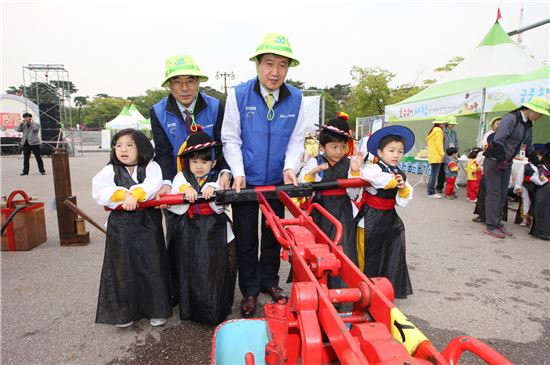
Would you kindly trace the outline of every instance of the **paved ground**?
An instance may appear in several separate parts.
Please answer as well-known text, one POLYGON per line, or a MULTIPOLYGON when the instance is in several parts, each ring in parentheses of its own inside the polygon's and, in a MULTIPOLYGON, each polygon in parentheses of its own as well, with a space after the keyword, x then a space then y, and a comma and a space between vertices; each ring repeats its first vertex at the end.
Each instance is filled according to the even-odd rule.
MULTIPOLYGON (((459 191, 460 199, 452 201, 426 199, 423 182, 415 192, 415 198, 409 207, 399 210, 407 229, 408 261, 415 293, 406 300, 396 300, 396 304, 432 341, 440 351, 451 338, 467 334, 486 341, 517 364, 549 364, 550 243, 530 237, 524 227, 509 224, 515 238, 500 240, 483 235, 481 225, 471 222, 473 205, 465 200, 465 188, 459 191)), ((103 256, 104 235, 87 223, 92 243, 83 247, 59 247, 56 212, 52 209, 54 193, 50 158, 44 159, 48 175, 40 176, 32 158, 30 176, 19 176, 22 165, 21 157, 2 156, 0 160, 2 175, 2 194, 6 194, 19 187, 47 204, 46 214, 48 241, 29 252, 2 252, 1 277, 1 364, 72 364, 135 363, 139 364, 172 363, 200 364, 209 362, 211 328, 172 317, 164 328, 151 328, 146 321, 141 321, 130 330, 120 330, 111 326, 94 324, 99 278, 103 256)), ((107 214, 91 200, 90 179, 108 160, 107 153, 87 153, 70 159, 72 186, 80 207, 98 221, 104 222, 107 214)), ((281 277, 286 278, 287 265, 283 265, 281 277)), ((234 305, 233 317, 237 317, 238 306, 234 305)), ((415 175, 410 175, 411 182, 419 178, 415 175)), ((262 295, 260 299, 264 303, 268 299, 262 295)))

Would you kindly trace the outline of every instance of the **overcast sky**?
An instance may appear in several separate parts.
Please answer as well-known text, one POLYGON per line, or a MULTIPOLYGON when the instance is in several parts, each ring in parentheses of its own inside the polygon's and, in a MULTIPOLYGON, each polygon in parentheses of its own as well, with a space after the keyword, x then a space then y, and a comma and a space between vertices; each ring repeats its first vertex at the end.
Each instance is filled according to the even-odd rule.
MULTIPOLYGON (((8 87, 22 84, 22 65, 47 63, 64 64, 81 96, 92 96, 99 93, 125 97, 143 94, 148 89, 160 87, 164 73, 164 61, 168 56, 185 53, 192 55, 202 69, 210 78, 206 85, 222 90, 223 81, 215 78, 216 72, 235 72, 236 80, 229 80, 230 86, 255 76, 255 66, 248 59, 267 31, 288 34, 295 55, 302 64, 290 70, 288 77, 305 82, 306 86, 324 87, 352 82, 349 72, 352 66, 369 67, 379 66, 396 74, 393 84, 410 83, 433 77, 433 69, 444 64, 454 56, 467 56, 491 28, 499 6, 503 17, 500 22, 507 32, 520 27, 520 7, 524 6, 522 27, 550 17, 548 1, 416 1, 287 0, 267 1, 210 0, 180 1, 109 1, 97 0, 47 1, 1 0, 1 88, 3 93, 8 87)), ((541 63, 549 63, 549 24, 523 34, 524 50, 541 63)))

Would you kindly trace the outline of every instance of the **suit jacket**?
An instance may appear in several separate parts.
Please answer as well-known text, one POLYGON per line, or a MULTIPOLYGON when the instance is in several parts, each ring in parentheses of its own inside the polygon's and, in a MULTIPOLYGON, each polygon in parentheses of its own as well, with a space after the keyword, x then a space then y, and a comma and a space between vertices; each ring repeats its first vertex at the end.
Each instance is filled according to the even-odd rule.
POLYGON ((27 122, 23 122, 15 129, 19 132, 23 133, 21 140, 21 144, 24 145, 26 141, 30 145, 39 145, 41 142, 40 138, 38 134, 40 130, 40 125, 36 123, 32 122, 29 124, 25 123, 27 122))

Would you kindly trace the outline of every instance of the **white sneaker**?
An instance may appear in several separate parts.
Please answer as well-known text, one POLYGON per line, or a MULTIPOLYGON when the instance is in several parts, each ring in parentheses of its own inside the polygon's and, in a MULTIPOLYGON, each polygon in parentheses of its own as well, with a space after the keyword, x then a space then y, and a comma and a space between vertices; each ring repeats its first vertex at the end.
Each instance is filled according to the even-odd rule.
POLYGON ((428 196, 429 198, 436 199, 441 199, 442 197, 442 196, 436 193, 435 194, 429 195, 428 196))
POLYGON ((151 318, 150 321, 150 325, 154 327, 161 326, 166 323, 166 319, 164 318, 151 318))
POLYGON ((119 328, 126 328, 132 326, 134 322, 132 321, 127 323, 121 324, 116 324, 115 326, 119 328))

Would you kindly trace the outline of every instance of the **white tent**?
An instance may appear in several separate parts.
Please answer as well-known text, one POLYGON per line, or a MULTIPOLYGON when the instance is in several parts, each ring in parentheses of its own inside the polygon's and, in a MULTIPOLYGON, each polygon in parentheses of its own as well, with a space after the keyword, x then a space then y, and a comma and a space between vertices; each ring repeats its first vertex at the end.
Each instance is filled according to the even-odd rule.
POLYGON ((134 104, 131 104, 128 110, 133 118, 138 121, 144 120, 146 119, 139 111, 135 106, 134 104))
POLYGON ((121 111, 118 116, 109 122, 105 124, 105 128, 109 130, 119 130, 127 128, 133 128, 137 130, 151 130, 150 119, 146 119, 137 109, 133 104, 129 108, 125 106, 121 111))
POLYGON ((118 116, 109 122, 105 124, 105 129, 118 130, 128 128, 137 128, 138 121, 134 118, 127 107, 125 106, 121 111, 118 116))
POLYGON ((535 96, 549 97, 550 81, 547 66, 543 66, 524 52, 507 34, 498 22, 495 22, 481 42, 462 62, 439 81, 415 95, 396 104, 385 106, 385 120, 389 122, 405 122, 409 126, 412 121, 430 120, 439 115, 452 115, 480 121, 475 126, 470 124, 470 128, 462 131, 472 136, 477 136, 478 142, 486 127, 487 113, 511 111, 535 96))
POLYGON ((463 115, 481 113, 488 111, 485 105, 485 93, 488 88, 494 89, 506 84, 513 83, 515 78, 539 69, 542 65, 527 55, 507 34, 497 21, 480 44, 457 66, 442 79, 419 93, 396 104, 385 106, 386 121, 399 121, 431 119, 438 115, 463 115))

